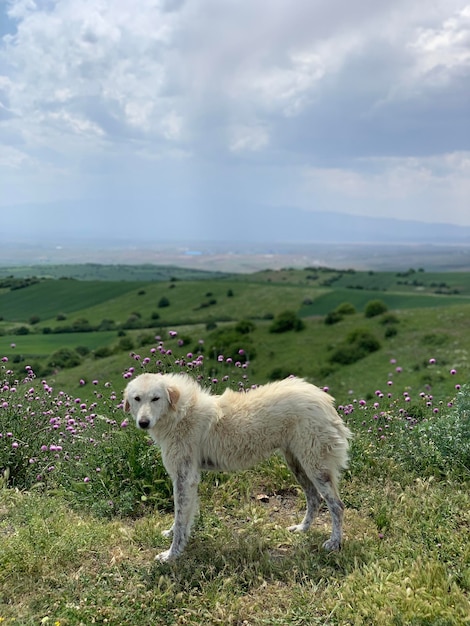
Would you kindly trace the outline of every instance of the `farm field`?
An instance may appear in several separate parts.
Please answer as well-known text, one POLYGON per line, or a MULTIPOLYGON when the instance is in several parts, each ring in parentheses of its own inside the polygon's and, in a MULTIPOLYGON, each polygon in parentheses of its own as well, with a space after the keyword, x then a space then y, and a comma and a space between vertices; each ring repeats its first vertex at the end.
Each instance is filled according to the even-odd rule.
POLYGON ((91 379, 101 379, 106 375, 114 385, 120 385, 131 352, 148 359, 156 337, 168 342, 170 330, 180 334, 168 344, 175 354, 185 355, 191 351, 204 350, 208 371, 215 375, 220 369, 217 359, 219 351, 245 349, 250 362, 249 375, 254 384, 291 374, 304 376, 316 384, 330 386, 339 400, 344 401, 354 379, 361 380, 355 386, 361 394, 371 393, 388 372, 390 358, 407 360, 413 385, 432 384, 438 389, 450 383, 425 366, 427 359, 437 355, 443 364, 455 361, 467 372, 470 347, 469 319, 470 295, 470 275, 465 273, 383 272, 338 271, 326 268, 306 268, 302 270, 261 271, 250 275, 233 275, 218 279, 206 272, 204 280, 132 281, 75 280, 64 276, 60 279, 38 279, 30 284, 19 278, 12 288, 4 280, 0 295, 0 352, 17 363, 32 364, 38 372, 70 390, 91 379), (357 329, 371 333, 380 344, 380 348, 346 365, 331 361, 331 354, 357 329), (303 331, 272 332, 273 321, 286 310, 302 320, 303 331), (364 317, 367 302, 380 300, 392 316, 364 317), (346 302, 352 311, 335 324, 326 324, 326 317, 346 302), (244 320, 252 324, 246 332, 236 332, 235 325, 244 320))
POLYGON ((458 626, 470 623, 470 274, 411 271, 400 273, 304 268, 182 280, 76 280, 65 277, 12 284, 0 283, 0 622, 2 626, 122 624, 257 626, 366 625, 458 626), (324 507, 308 534, 291 534, 285 529, 301 517, 304 505, 301 493, 282 459, 276 456, 250 471, 235 474, 205 473, 200 484, 201 512, 185 554, 176 565, 160 565, 152 560, 169 542, 160 533, 172 520, 171 486, 161 464, 158 450, 129 421, 120 404, 125 382, 142 371, 190 371, 216 393, 228 386, 246 388, 295 373, 324 388, 336 398, 338 411, 354 433, 350 465, 340 484, 345 507, 345 543, 340 553, 326 554, 320 549, 331 527, 324 507))

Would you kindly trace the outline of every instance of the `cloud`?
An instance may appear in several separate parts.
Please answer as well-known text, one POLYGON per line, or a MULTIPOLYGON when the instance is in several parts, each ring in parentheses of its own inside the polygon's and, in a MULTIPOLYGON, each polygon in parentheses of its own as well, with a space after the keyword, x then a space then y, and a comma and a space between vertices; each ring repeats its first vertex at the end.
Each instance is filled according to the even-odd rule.
POLYGON ((223 190, 230 190, 232 207, 251 198, 264 205, 288 200, 303 208, 314 208, 316 197, 327 208, 355 212, 445 217, 470 223, 462 208, 468 188, 470 69, 470 5, 467 0, 438 0, 425 6, 420 0, 377 1, 263 0, 139 0, 138 5, 122 0, 10 0, 3 8, 8 26, 0 42, 0 129, 3 145, 0 163, 1 204, 10 206, 38 197, 44 202, 65 198, 99 203, 117 185, 121 197, 143 199, 143 192, 188 206, 187 213, 214 204, 227 208, 223 190))
POLYGON ((255 125, 253 126, 234 126, 231 130, 230 150, 235 153, 249 151, 258 151, 266 147, 269 142, 269 135, 265 128, 255 125))
POLYGON ((431 28, 418 28, 416 41, 410 43, 410 48, 416 52, 416 73, 422 77, 433 82, 440 82, 450 78, 461 70, 468 74, 470 67, 470 5, 467 5, 442 22, 439 26, 431 28))
POLYGON ((329 197, 337 206, 348 202, 351 214, 376 216, 384 204, 393 206, 393 216, 402 219, 409 219, 411 214, 416 219, 426 222, 434 222, 445 221, 445 216, 452 215, 452 223, 468 225, 468 199, 470 195, 470 152, 427 157, 363 159, 356 163, 356 168, 307 168, 304 173, 306 184, 311 194, 321 198, 329 197))

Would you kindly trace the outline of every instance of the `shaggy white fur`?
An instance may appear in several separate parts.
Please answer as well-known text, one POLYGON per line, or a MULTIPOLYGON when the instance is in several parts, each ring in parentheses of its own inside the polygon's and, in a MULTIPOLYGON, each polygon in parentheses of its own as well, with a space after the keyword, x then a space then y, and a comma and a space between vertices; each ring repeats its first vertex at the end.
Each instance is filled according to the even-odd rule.
POLYGON ((338 550, 341 544, 344 506, 338 494, 337 484, 340 471, 347 466, 349 430, 336 412, 333 398, 317 387, 299 378, 289 378, 244 392, 226 391, 221 395, 211 395, 189 376, 184 374, 146 374, 137 377, 127 385, 124 396, 124 409, 132 413, 138 427, 147 431, 161 448, 163 462, 173 482, 175 505, 175 519, 172 528, 163 534, 174 536, 170 549, 156 556, 161 561, 172 560, 181 554, 187 543, 192 523, 198 508, 197 491, 201 470, 235 471, 249 468, 280 449, 305 493, 307 502, 307 510, 301 523, 289 528, 293 531, 306 531, 311 525, 323 497, 332 517, 332 534, 323 547, 328 550, 338 550))

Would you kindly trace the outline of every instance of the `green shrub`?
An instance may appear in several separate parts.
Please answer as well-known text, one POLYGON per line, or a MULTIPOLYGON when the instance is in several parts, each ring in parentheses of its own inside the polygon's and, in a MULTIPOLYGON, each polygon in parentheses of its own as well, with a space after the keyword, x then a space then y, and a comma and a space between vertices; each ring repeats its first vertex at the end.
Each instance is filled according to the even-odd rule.
POLYGON ((251 321, 249 320, 242 320, 235 325, 235 329, 238 333, 243 335, 248 334, 252 332, 256 329, 256 325, 251 321))
POLYGON ((93 330, 93 329, 90 323, 87 319, 83 318, 80 318, 73 321, 71 328, 72 332, 89 332, 93 330))
POLYGON ((116 328, 116 324, 114 320, 107 319, 103 319, 99 325, 97 330, 100 331, 108 331, 113 330, 116 328))
POLYGON ((340 322, 343 318, 343 316, 335 310, 336 311, 331 311, 325 316, 324 323, 327 325, 332 325, 340 322))
POLYGON ((74 350, 70 348, 62 348, 52 354, 48 362, 48 364, 50 367, 62 369, 71 368, 76 366, 80 364, 81 358, 79 354, 74 350))
POLYGON ((348 302, 344 302, 339 305, 334 311, 342 316, 348 315, 352 315, 356 313, 356 309, 352 303, 348 302))
POLYGON ((381 325, 392 325, 399 324, 400 321, 398 317, 393 313, 388 313, 384 315, 383 315, 380 321, 381 325))
POLYGON ((86 346, 77 346, 75 349, 77 353, 81 356, 86 356, 90 353, 90 349, 86 346))
POLYGON ((374 317, 385 313, 388 309, 387 305, 381 300, 372 300, 367 303, 365 307, 364 314, 366 318, 374 317))
POLYGON ((98 348, 94 351, 94 354, 95 358, 106 358, 112 355, 112 349, 107 346, 103 346, 98 348))
POLYGON ((393 446, 393 455, 396 460, 418 474, 430 475, 443 475, 450 474, 459 475, 463 478, 468 479, 470 470, 470 386, 466 385, 458 394, 454 406, 446 411, 421 420, 411 428, 405 423, 398 421, 395 427, 393 446))
POLYGON ((300 372, 295 373, 291 370, 283 366, 280 366, 275 368, 269 373, 268 378, 269 381, 273 381, 282 380, 292 375, 300 375, 300 372))
POLYGON ((118 345, 119 349, 123 351, 130 351, 134 349, 134 344, 133 339, 127 336, 122 336, 118 343, 118 345))
POLYGON ((140 315, 132 314, 131 314, 127 320, 122 324, 122 328, 127 330, 132 329, 138 329, 146 326, 145 325, 145 324, 141 319, 140 315))
POLYGON ((380 343, 373 333, 366 329, 355 329, 348 334, 344 342, 338 345, 329 358, 330 362, 337 363, 343 365, 351 364, 367 356, 367 355, 380 349, 380 343))
POLYGON ((274 333, 282 333, 287 332, 292 330, 296 331, 300 331, 304 329, 305 325, 303 321, 299 318, 295 312, 290 310, 279 313, 276 317, 272 323, 269 328, 269 332, 274 333))
POLYGON ((170 302, 168 298, 164 296, 162 297, 161 297, 158 303, 158 307, 160 308, 164 308, 170 306, 170 302))
POLYGON ((210 353, 213 359, 218 360, 221 355, 225 358, 230 358, 234 361, 238 361, 242 363, 255 358, 256 353, 253 341, 248 335, 239 333, 234 326, 227 328, 222 328, 212 333, 206 343, 210 350, 210 353))
POLYGON ((13 330, 13 334, 16 335, 20 336, 23 335, 28 335, 30 332, 29 328, 25 326, 21 326, 19 327, 18 327, 13 330))
POLYGON ((100 396, 100 408, 106 410, 106 416, 96 414, 96 409, 61 392, 55 395, 52 388, 45 384, 42 390, 34 390, 31 386, 35 380, 31 377, 18 385, 18 381, 7 378, 0 379, 0 384, 3 390, 3 402, 0 444, 0 485, 25 490, 57 490, 77 507, 85 506, 101 516, 140 514, 147 502, 162 508, 171 507, 171 483, 159 459, 157 447, 149 445, 149 439, 135 428, 128 427, 114 391, 104 390, 100 396), (19 392, 22 398, 23 410, 19 419, 17 404, 19 392), (109 391, 108 397, 102 394, 109 391))

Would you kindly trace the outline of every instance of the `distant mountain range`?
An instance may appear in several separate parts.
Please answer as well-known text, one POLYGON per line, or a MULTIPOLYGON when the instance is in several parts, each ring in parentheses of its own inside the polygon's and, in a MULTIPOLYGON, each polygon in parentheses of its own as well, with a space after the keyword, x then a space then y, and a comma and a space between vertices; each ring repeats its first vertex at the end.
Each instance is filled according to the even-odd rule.
POLYGON ((80 214, 73 204, 67 205, 67 210, 62 211, 59 205, 48 205, 43 208, 30 206, 23 211, 2 211, 2 224, 0 228, 0 245, 8 246, 15 242, 36 245, 44 244, 67 245, 71 243, 104 241, 106 246, 119 246, 132 240, 143 245, 179 241, 260 243, 265 244, 284 242, 295 244, 318 243, 351 244, 470 244, 470 226, 459 226, 446 223, 430 223, 408 220, 377 217, 365 217, 336 212, 305 210, 286 206, 274 207, 255 205, 237 205, 235 201, 222 206, 208 206, 189 209, 144 206, 133 209, 136 218, 146 228, 139 228, 119 213, 114 214, 112 208, 97 212, 96 219, 67 220, 66 216, 80 214), (21 215, 31 216, 22 220, 21 215))
MULTIPOLYGON (((442 223, 430 223, 378 217, 365 217, 322 211, 306 211, 295 208, 267 208, 260 210, 254 210, 248 214, 242 210, 238 216, 235 224, 230 221, 230 234, 232 239, 240 238, 249 241, 271 241, 299 243, 315 242, 348 243, 439 243, 470 243, 470 226, 466 227, 442 223)), ((212 229, 217 226, 213 224, 212 229)))

